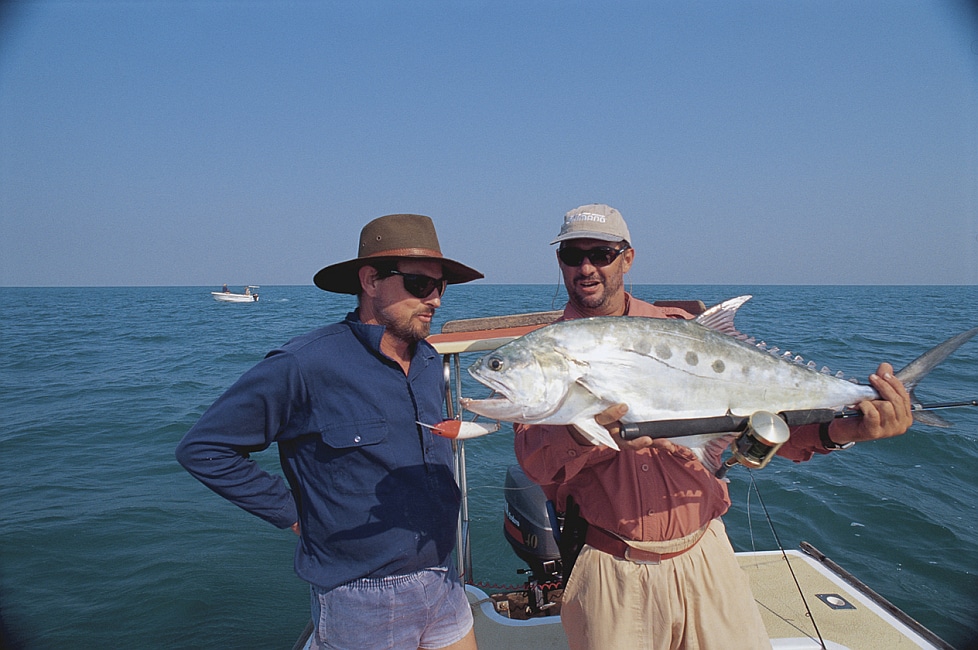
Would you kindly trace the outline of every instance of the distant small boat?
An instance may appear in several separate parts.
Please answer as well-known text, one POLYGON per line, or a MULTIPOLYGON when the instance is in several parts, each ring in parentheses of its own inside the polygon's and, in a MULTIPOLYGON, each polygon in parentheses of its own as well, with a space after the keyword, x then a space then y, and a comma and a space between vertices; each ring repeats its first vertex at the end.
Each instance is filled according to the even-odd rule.
POLYGON ((244 293, 239 294, 230 292, 225 286, 224 291, 211 292, 212 297, 217 301, 222 302, 244 303, 257 302, 259 299, 259 294, 255 290, 261 287, 254 285, 250 285, 245 288, 244 293))

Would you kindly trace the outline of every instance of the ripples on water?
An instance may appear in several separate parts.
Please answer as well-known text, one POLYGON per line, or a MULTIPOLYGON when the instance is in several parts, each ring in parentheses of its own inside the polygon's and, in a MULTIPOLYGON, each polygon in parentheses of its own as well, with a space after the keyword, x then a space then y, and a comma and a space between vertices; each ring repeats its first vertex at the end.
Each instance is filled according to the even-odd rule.
MULTIPOLYGON (((307 287, 264 287, 258 304, 219 304, 202 288, 0 289, 0 401, 4 418, 0 432, 0 601, 8 642, 28 648, 83 647, 290 648, 309 616, 307 588, 292 572, 293 537, 231 506, 189 477, 172 459, 176 442, 216 397, 269 350, 297 334, 342 317, 355 301, 307 287)), ((779 459, 753 475, 782 542, 792 548, 805 539, 856 574, 876 590, 952 643, 978 629, 978 512, 978 408, 943 412, 956 428, 946 431, 919 426, 903 438, 870 444, 797 465, 779 459)), ((900 367, 948 336, 978 324, 978 290, 974 287, 803 287, 636 286, 633 293, 644 299, 699 297, 709 304, 743 293, 755 294, 737 316, 740 330, 864 381, 881 359, 900 367)), ((504 431, 467 444, 476 581, 516 585, 521 565, 502 539, 502 483, 506 466, 513 462, 511 431, 504 431)), ((451 287, 438 320, 555 309, 553 286, 476 286, 451 287)), ((742 467, 729 473, 734 506, 725 519, 737 550, 775 548, 774 539, 742 467)), ((917 393, 926 402, 978 397, 978 343, 971 342, 932 373, 917 393)), ((269 470, 278 471, 276 454, 271 450, 257 457, 269 470)), ((477 397, 487 392, 466 380, 465 391, 477 397)))

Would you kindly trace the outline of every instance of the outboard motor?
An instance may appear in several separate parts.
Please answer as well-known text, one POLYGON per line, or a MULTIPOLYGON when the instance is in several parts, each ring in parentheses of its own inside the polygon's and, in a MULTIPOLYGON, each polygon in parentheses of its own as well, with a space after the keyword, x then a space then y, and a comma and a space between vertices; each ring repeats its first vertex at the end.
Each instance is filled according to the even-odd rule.
POLYGON ((528 564, 530 577, 527 583, 528 606, 533 614, 546 607, 547 596, 544 592, 561 586, 561 554, 553 534, 553 525, 548 508, 548 502, 541 488, 530 480, 518 465, 513 465, 508 468, 504 486, 505 506, 503 531, 505 537, 518 557, 528 564))

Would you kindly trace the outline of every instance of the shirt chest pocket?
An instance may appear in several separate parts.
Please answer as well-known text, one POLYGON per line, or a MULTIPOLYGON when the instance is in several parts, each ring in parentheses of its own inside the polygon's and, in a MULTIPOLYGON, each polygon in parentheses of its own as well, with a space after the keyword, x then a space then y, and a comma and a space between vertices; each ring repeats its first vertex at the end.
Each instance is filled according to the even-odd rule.
POLYGON ((327 446, 336 450, 346 450, 380 444, 388 438, 388 429, 386 421, 379 419, 371 420, 351 421, 330 425, 322 429, 321 436, 322 442, 327 446))
POLYGON ((335 495, 376 495, 380 483, 398 466, 397 452, 392 448, 387 422, 379 420, 348 421, 335 424, 322 430, 320 440, 316 450, 318 481, 322 490, 335 495))

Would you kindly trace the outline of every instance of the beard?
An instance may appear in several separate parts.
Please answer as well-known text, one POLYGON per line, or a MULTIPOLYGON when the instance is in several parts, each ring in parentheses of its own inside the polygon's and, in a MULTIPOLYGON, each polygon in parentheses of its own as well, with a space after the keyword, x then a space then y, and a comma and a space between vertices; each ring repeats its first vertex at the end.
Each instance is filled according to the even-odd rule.
POLYGON ((577 306, 592 310, 599 310, 604 307, 617 295, 622 291, 623 283, 622 274, 615 273, 605 276, 599 273, 595 273, 590 276, 583 276, 575 277, 568 290, 570 301, 577 306), (594 293, 583 293, 578 286, 578 282, 585 279, 592 282, 597 282, 602 290, 594 293))
POLYGON ((392 336, 409 344, 413 344, 428 337, 432 323, 415 318, 423 314, 433 315, 434 311, 423 307, 407 315, 395 313, 390 307, 379 310, 380 321, 385 327, 386 332, 392 336))

